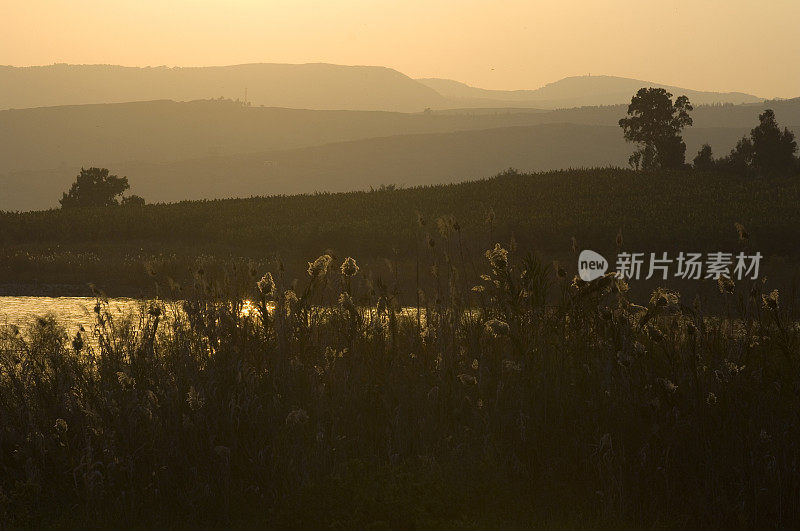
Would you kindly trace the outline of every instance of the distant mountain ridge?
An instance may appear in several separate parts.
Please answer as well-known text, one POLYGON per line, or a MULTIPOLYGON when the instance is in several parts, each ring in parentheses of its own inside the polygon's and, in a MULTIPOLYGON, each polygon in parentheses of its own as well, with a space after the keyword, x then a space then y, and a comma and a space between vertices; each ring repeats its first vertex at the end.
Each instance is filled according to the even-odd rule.
POLYGON ((103 103, 118 103, 166 99, 185 101, 222 97, 249 101, 256 105, 327 110, 373 110, 418 112, 427 107, 441 107, 446 100, 434 90, 393 69, 373 66, 345 66, 319 63, 309 64, 284 64, 260 63, 226 66, 202 67, 128 67, 109 65, 73 65, 59 64, 47 66, 19 67, 0 66, 0 109, 103 103))
POLYGON ((417 80, 435 90, 444 97, 472 102, 476 100, 512 102, 545 109, 618 104, 629 102, 631 97, 639 88, 646 87, 665 88, 674 95, 687 95, 693 104, 730 103, 737 104, 761 102, 763 99, 753 95, 738 92, 715 92, 699 91, 641 80, 612 76, 580 76, 568 77, 533 90, 494 90, 477 88, 454 80, 435 78, 422 78, 417 80))
POLYGON ((568 77, 534 90, 492 90, 473 87, 457 81, 436 78, 414 79, 394 69, 378 66, 347 66, 322 63, 296 64, 258 63, 226 66, 198 67, 127 67, 111 65, 75 65, 61 64, 26 67, 0 66, 0 109, 162 100, 187 101, 222 97, 264 106, 324 110, 348 110, 420 112, 426 109, 526 107, 548 109, 628 103, 635 91, 644 86, 665 87, 674 94, 686 94, 694 104, 715 103, 756 103, 763 100, 753 95, 735 92, 723 93, 699 91, 633 79, 610 76, 586 76, 568 77))

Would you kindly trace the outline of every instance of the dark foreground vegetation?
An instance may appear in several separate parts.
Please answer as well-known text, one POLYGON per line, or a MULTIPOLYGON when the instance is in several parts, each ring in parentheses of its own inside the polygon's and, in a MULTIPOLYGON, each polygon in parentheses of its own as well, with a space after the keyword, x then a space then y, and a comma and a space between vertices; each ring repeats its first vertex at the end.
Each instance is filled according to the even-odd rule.
MULTIPOLYGON (((52 318, 37 319, 27 330, 5 329, 0 339, 0 520, 9 526, 180 527, 267 524, 277 527, 367 526, 543 527, 793 527, 800 519, 799 335, 791 297, 767 280, 718 283, 715 296, 727 311, 726 318, 707 317, 703 303, 662 289, 632 305, 627 284, 608 274, 586 285, 518 250, 494 246, 485 255, 460 253, 453 224, 437 256, 432 248, 420 259, 422 277, 432 280, 430 289, 418 285, 413 310, 400 310, 397 276, 371 281, 352 259, 334 262, 326 254, 309 264, 300 283, 292 283, 279 265, 265 276, 246 262, 232 262, 219 272, 199 268, 181 293, 182 303, 153 302, 128 320, 114 320, 102 298, 98 299, 95 327, 72 337, 52 318), (459 272, 473 268, 482 276, 474 287, 459 272)), ((280 204, 280 200, 238 201, 238 206, 280 204)), ((145 210, 200 209, 208 205, 179 205, 145 210)), ((382 192, 369 197, 379 201, 402 192, 382 192)), ((154 280, 168 288, 169 281, 156 272, 154 280)), ((630 174, 611 172, 608 179, 624 179, 630 174)))
POLYGON ((301 278, 305 258, 327 252, 337 257, 358 256, 365 272, 386 278, 391 272, 386 259, 395 264, 406 294, 414 294, 416 256, 428 247, 426 235, 434 242, 433 252, 446 252, 441 230, 452 218, 461 228, 450 241, 473 254, 498 242, 509 242, 513 237, 522 248, 535 249, 547 264, 554 258, 574 267, 570 238, 574 235, 580 247, 594 249, 608 257, 616 254, 615 237, 621 230, 628 251, 738 251, 739 244, 733 225, 741 222, 749 231, 753 248, 766 256, 765 274, 791 279, 800 247, 800 179, 795 175, 753 178, 722 173, 691 171, 635 172, 616 168, 524 174, 509 171, 490 179, 451 185, 330 194, 157 204, 133 208, 78 208, 25 213, 0 213, 0 277, 4 293, 59 293, 59 289, 90 296, 87 283, 94 283, 110 295, 155 295, 152 273, 170 277, 182 284, 191 283, 191 272, 203 263, 244 257, 264 268, 280 257, 287 267, 287 278, 301 278), (418 224, 418 213, 426 222, 418 224))

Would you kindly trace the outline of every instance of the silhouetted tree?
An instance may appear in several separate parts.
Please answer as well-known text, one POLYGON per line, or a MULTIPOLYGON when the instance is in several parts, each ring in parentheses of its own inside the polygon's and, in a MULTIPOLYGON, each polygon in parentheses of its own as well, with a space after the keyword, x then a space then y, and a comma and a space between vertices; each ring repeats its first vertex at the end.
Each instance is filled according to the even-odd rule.
POLYGON ((618 124, 623 128, 626 141, 638 143, 642 146, 631 155, 629 162, 633 167, 646 169, 663 168, 678 168, 684 166, 686 146, 681 137, 681 132, 684 127, 692 125, 692 120, 688 113, 694 109, 686 96, 679 96, 673 105, 672 94, 661 88, 641 88, 632 99, 627 111, 628 117, 621 119, 618 124))
POLYGON ((709 144, 703 144, 703 145, 693 160, 693 166, 695 170, 706 171, 713 169, 715 165, 715 162, 713 158, 712 149, 709 144))
POLYGON ((741 175, 746 175, 752 173, 753 167, 754 150, 752 141, 747 137, 742 137, 737 143, 728 156, 719 161, 720 166, 727 171, 741 175))
POLYGON ((146 205, 145 199, 138 195, 133 195, 122 197, 121 202, 121 206, 129 206, 138 207, 146 205))
POLYGON ((759 117, 760 124, 751 131, 751 135, 753 151, 752 156, 752 164, 759 173, 773 175, 793 171, 796 164, 794 154, 797 150, 797 144, 794 138, 794 134, 785 127, 783 131, 779 129, 773 109, 766 109, 759 117))
POLYGON ((119 204, 117 197, 129 188, 127 177, 120 178, 115 175, 109 175, 109 169, 92 167, 88 169, 82 169, 68 192, 64 193, 60 202, 62 208, 67 208, 97 206, 110 206, 119 204))

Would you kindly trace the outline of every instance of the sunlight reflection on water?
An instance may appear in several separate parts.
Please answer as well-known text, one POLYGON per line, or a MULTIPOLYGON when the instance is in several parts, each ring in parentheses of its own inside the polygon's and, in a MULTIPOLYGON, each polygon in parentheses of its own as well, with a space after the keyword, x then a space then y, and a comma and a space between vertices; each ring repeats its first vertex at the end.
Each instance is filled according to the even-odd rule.
MULTIPOLYGON (((95 297, 0 297, 0 325, 15 325, 23 329, 31 321, 37 317, 53 314, 69 333, 73 333, 83 326, 87 329, 94 325, 95 317, 93 310, 96 301, 95 297)), ((119 316, 138 311, 141 301, 136 299, 116 298, 109 299, 108 310, 113 316, 119 316)))
MULTIPOLYGON (((7 325, 15 325, 23 331, 35 318, 53 314, 71 336, 83 326, 87 330, 91 330, 95 324, 95 314, 93 310, 97 299, 93 297, 48 297, 30 296, 26 297, 0 296, 0 327, 7 325)), ((146 309, 150 302, 138 299, 122 298, 108 299, 107 311, 115 318, 130 315, 136 315, 146 309)), ((240 312, 243 317, 255 317, 257 313, 257 305, 251 301, 244 300, 240 312)), ((416 315, 414 308, 401 308, 400 315, 410 318, 416 315)), ((176 306, 167 305, 167 314, 176 310, 176 306)), ((274 312, 274 303, 268 303, 268 311, 274 312)))

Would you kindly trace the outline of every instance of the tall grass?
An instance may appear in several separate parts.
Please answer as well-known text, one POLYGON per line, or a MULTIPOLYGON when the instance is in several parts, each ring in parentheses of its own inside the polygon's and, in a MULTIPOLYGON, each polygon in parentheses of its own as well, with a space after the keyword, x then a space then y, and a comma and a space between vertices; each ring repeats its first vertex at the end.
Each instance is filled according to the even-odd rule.
POLYGON ((610 275, 586 284, 511 246, 497 245, 478 257, 463 251, 456 222, 443 219, 441 240, 418 245, 418 290, 412 307, 401 307, 397 272, 384 279, 370 277, 354 260, 334 261, 327 254, 309 263, 304 282, 290 282, 281 263, 268 273, 242 261, 218 268, 199 267, 174 302, 152 301, 127 319, 115 319, 98 295, 95 327, 70 337, 53 317, 38 318, 27 330, 5 329, 0 339, 0 520, 14 526, 169 526, 270 524, 274 526, 485 526, 539 524, 561 526, 789 527, 800 521, 798 328, 781 295, 763 281, 721 285, 718 296, 730 313, 724 318, 706 315, 700 302, 682 300, 678 293, 660 288, 642 305, 631 303, 627 284, 610 275), (470 268, 482 279, 476 286, 464 281, 470 268))

